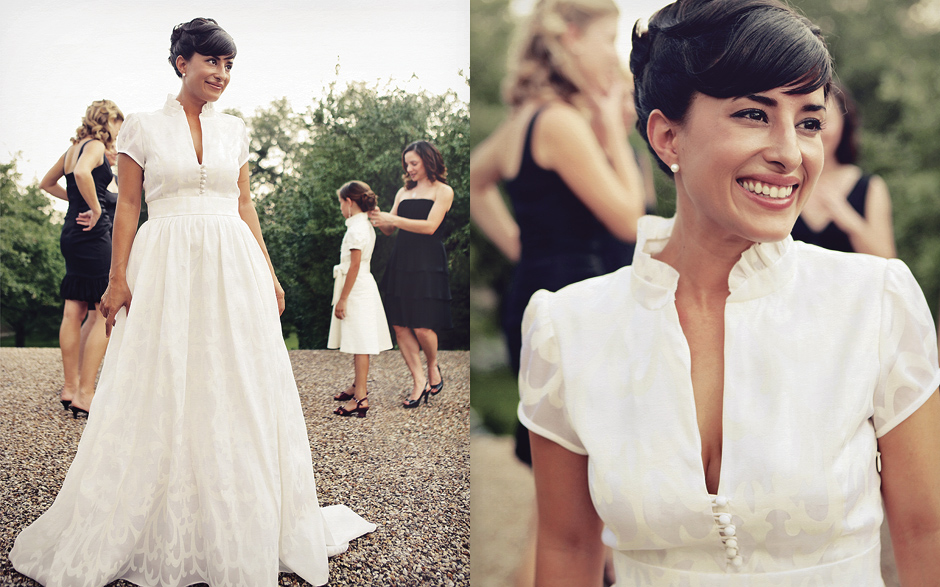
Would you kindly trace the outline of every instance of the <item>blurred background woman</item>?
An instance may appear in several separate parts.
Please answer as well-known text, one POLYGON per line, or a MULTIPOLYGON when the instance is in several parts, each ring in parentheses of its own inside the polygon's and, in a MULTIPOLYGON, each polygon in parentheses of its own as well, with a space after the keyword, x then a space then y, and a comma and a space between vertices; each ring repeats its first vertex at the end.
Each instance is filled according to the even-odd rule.
MULTIPOLYGON (((522 316, 531 294, 540 289, 554 291, 571 283, 609 272, 630 263, 638 218, 654 203, 651 179, 646 179, 626 138, 635 120, 630 89, 615 48, 619 9, 612 0, 542 0, 537 4, 519 40, 504 87, 504 101, 512 108, 508 117, 471 155, 471 214, 475 223, 506 257, 517 264, 503 306, 502 326, 506 337, 511 369, 518 374, 522 316), (514 215, 507 208, 496 186, 501 182, 511 198, 514 215)), ((520 427, 517 433, 517 455, 525 462, 530 462, 527 431, 520 427)))
POLYGON ((886 184, 880 176, 866 174, 856 164, 858 156, 858 117, 856 104, 846 88, 835 83, 828 99, 827 120, 821 135, 825 151, 825 163, 813 197, 808 200, 794 226, 792 234, 795 239, 838 251, 864 253, 890 258, 897 257, 893 229, 891 198, 886 184))
POLYGON ((448 266, 446 252, 442 242, 442 223, 453 202, 453 190, 446 182, 447 170, 440 152, 428 141, 417 141, 407 145, 402 154, 405 186, 398 191, 390 213, 374 210, 369 213, 373 224, 388 236, 400 229, 380 284, 389 323, 393 326, 400 351, 413 378, 413 388, 403 403, 405 408, 414 408, 443 390, 443 377, 437 362, 438 331, 452 328, 448 266), (426 377, 419 356, 423 349, 426 361, 426 377))
POLYGON ((73 417, 88 410, 93 396, 97 374, 107 346, 104 321, 98 319, 97 305, 107 286, 111 255, 111 235, 114 195, 106 190, 114 177, 106 154, 114 151, 114 143, 125 117, 111 100, 98 100, 89 106, 75 135, 71 140, 72 144, 41 180, 40 187, 51 195, 69 202, 60 240, 61 249, 66 262, 66 274, 59 289, 65 303, 59 336, 65 380, 60 399, 64 407, 73 411, 73 417), (64 175, 67 188, 62 188, 58 181, 64 175))

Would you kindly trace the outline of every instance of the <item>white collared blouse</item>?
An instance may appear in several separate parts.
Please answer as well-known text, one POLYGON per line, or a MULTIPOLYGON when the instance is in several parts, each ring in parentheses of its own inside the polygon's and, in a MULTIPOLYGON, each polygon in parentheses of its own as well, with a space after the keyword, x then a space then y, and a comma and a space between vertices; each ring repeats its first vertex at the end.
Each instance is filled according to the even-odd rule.
POLYGON ((529 302, 523 325, 519 418, 528 429, 576 453, 588 456, 590 496, 605 525, 603 540, 613 549, 618 585, 770 585, 881 586, 879 531, 883 516, 877 460, 877 440, 916 410, 940 385, 935 328, 921 290, 902 261, 834 252, 791 240, 752 245, 731 271, 726 305, 722 456, 718 495, 706 491, 691 375, 691 358, 674 302, 679 273, 650 256, 662 250, 672 230, 673 220, 643 217, 633 266, 553 292, 538 291, 529 302))
POLYGON ((192 197, 239 198, 237 181, 240 169, 249 159, 249 146, 246 125, 240 118, 217 112, 212 102, 204 104, 201 115, 203 157, 201 163, 197 158, 189 125, 181 104, 170 93, 163 108, 154 112, 129 114, 118 136, 118 151, 132 157, 144 171, 143 187, 147 204, 162 198, 192 197))

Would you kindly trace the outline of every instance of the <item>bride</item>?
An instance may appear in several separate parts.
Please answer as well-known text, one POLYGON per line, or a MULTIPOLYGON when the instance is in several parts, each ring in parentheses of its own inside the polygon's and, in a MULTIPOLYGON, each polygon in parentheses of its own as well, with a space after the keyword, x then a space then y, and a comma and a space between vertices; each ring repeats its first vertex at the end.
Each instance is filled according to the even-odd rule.
POLYGON ((16 569, 46 585, 103 585, 122 578, 142 585, 275 585, 278 572, 294 572, 317 586, 328 582, 327 557, 346 550, 348 541, 376 528, 344 506, 319 508, 306 429, 278 317, 284 309, 284 296, 267 253, 249 191, 247 130, 241 119, 216 112, 214 105, 229 83, 236 51, 232 38, 211 19, 198 18, 173 28, 169 61, 182 81, 180 92, 156 112, 128 116, 119 143, 119 193, 109 285, 100 305, 111 340, 88 422, 70 470, 52 507, 19 535, 9 556, 16 569), (142 189, 146 193, 149 220, 137 231, 142 189))

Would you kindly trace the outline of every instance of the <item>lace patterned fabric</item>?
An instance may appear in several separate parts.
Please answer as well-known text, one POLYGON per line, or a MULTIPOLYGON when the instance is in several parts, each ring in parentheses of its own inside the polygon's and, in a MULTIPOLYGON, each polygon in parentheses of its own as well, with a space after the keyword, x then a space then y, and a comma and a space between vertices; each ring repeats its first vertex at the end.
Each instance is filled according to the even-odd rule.
POLYGON ((605 525, 603 539, 613 550, 618 584, 669 586, 881 586, 879 533, 883 517, 876 441, 921 406, 940 384, 935 331, 924 297, 906 266, 900 261, 828 251, 791 240, 751 246, 731 272, 725 315, 725 372, 721 474, 717 496, 706 490, 690 371, 691 358, 674 303, 679 273, 651 257, 666 244, 672 221, 648 216, 640 221, 640 237, 633 266, 550 293, 541 291, 531 299, 524 322, 519 417, 528 429, 574 452, 587 455, 591 497, 605 525))
POLYGON ((197 162, 184 112, 171 95, 162 112, 127 116, 118 148, 142 165, 150 217, 136 235, 126 272, 133 296, 130 312, 121 311, 111 337, 92 410, 74 460, 53 506, 18 536, 9 558, 17 570, 49 586, 99 586, 121 578, 143 585, 166 586, 206 582, 213 586, 276 585, 278 571, 293 571, 316 586, 328 580, 327 556, 344 551, 350 540, 376 528, 344 506, 318 506, 309 442, 288 354, 283 342, 271 275, 258 243, 238 214, 238 169, 247 159, 247 137, 241 119, 216 113, 209 104, 202 113, 204 161, 197 162))

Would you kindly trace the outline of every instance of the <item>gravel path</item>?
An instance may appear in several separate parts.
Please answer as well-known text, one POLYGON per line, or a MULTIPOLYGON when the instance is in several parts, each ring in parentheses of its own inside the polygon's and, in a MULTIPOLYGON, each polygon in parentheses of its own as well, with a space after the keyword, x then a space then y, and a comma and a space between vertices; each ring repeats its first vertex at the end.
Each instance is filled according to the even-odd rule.
MULTIPOLYGON (((399 352, 385 352, 373 360, 370 376, 370 414, 365 419, 335 417, 333 394, 344 389, 352 377, 352 358, 337 351, 290 351, 308 430, 321 505, 344 503, 378 526, 378 530, 354 541, 348 552, 330 559, 330 585, 469 586, 470 524, 469 351, 442 351, 440 362, 445 381, 444 391, 427 406, 405 411, 400 404, 410 380, 399 352)), ((61 380, 61 361, 58 349, 0 349, 0 512, 0 585, 39 585, 13 570, 7 556, 17 533, 51 506, 72 460, 85 420, 73 420, 57 403, 61 380)), ((310 585, 295 575, 281 574, 279 585, 310 585)), ((131 585, 123 581, 111 585, 131 585)))

